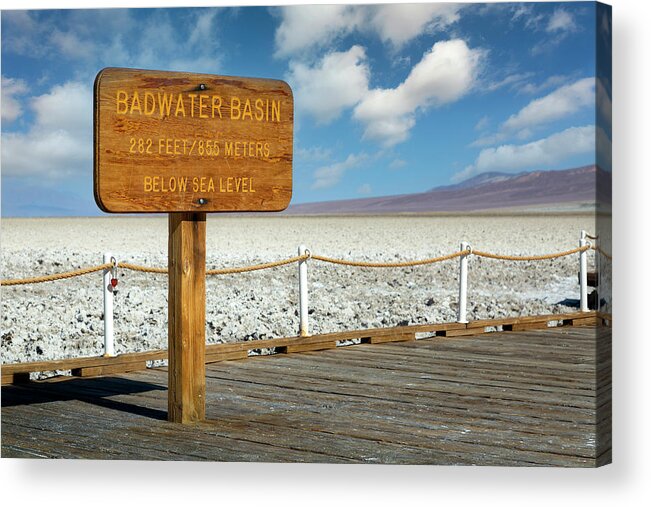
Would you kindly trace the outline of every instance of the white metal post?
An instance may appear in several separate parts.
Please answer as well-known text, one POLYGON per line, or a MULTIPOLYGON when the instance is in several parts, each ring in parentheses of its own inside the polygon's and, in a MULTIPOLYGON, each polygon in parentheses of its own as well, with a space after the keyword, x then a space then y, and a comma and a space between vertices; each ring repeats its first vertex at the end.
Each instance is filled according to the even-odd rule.
MULTIPOLYGON (((580 251, 580 312, 588 312, 587 291, 587 250, 580 251)), ((587 245, 586 230, 581 230, 581 238, 578 245, 582 248, 587 245)))
POLYGON ((460 247, 462 252, 466 252, 460 256, 459 287, 459 293, 458 316, 457 322, 462 323, 467 323, 467 284, 468 262, 468 254, 469 244, 466 242, 462 242, 460 247))
MULTIPOLYGON (((111 283, 112 273, 112 269, 108 268, 103 271, 104 316, 104 356, 115 356, 114 347, 113 313, 113 287, 111 283)), ((106 251, 103 256, 103 263, 112 263, 114 258, 112 254, 106 251)))
MULTIPOLYGON (((308 297, 307 274, 307 259, 303 259, 299 261, 299 314, 300 318, 299 331, 300 336, 309 336, 308 327, 308 297)), ((298 255, 303 256, 307 253, 307 249, 304 245, 300 245, 298 249, 298 255)))

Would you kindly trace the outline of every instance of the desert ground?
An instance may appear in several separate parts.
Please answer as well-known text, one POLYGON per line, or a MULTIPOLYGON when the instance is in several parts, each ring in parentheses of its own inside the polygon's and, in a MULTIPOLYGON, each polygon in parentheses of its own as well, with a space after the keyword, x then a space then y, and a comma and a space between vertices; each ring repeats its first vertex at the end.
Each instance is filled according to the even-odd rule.
MULTIPOLYGON (((320 255, 363 261, 393 261, 427 258, 457 251, 464 240, 478 250, 512 255, 543 254, 576 248, 581 229, 595 232, 595 216, 587 213, 567 215, 380 216, 334 217, 265 216, 209 216, 207 224, 207 268, 250 265, 295 256, 301 243, 320 255)), ((315 333, 350 329, 457 320, 459 259, 455 259, 432 265, 384 269, 337 266, 311 260, 309 264, 310 332, 315 333)), ((167 263, 167 216, 131 217, 1 219, 3 280, 51 274, 102 263, 102 253, 109 250, 121 261, 164 268, 167 263)), ((101 272, 67 280, 29 285, 2 287, 2 363, 9 363, 103 354, 103 313, 101 272)), ((298 268, 296 264, 262 271, 207 277, 206 338, 211 343, 297 335, 298 326, 298 268)), ((515 262, 469 257, 468 319, 577 311, 579 293, 578 279, 579 259, 577 254, 554 260, 515 262)), ((115 347, 117 353, 167 348, 167 276, 120 270, 115 305, 115 347)), ((595 252, 589 252, 589 266, 594 267, 595 252)))

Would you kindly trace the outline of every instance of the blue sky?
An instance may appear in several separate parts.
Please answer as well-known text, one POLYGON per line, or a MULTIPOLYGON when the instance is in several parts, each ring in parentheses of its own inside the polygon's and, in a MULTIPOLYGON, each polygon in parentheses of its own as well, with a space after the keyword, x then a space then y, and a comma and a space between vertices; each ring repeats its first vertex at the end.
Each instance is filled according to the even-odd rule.
POLYGON ((487 171, 512 172, 561 169, 596 163, 610 170, 609 154, 595 154, 596 137, 610 144, 610 80, 596 78, 595 44, 597 24, 606 28, 592 3, 340 5, 273 7, 2 11, 2 216, 99 215, 92 196, 92 85, 98 71, 107 66, 186 71, 283 79, 291 85, 295 98, 294 181, 293 203, 417 192, 457 182, 487 171))

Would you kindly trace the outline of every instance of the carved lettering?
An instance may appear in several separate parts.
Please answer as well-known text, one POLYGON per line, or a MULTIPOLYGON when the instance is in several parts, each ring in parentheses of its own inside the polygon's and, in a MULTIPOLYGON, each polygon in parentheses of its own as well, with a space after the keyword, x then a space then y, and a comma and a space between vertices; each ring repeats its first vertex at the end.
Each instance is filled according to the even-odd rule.
POLYGON ((152 92, 145 92, 144 97, 144 115, 150 116, 154 114, 156 108, 156 104, 155 97, 152 92))
POLYGON ((167 178, 160 176, 145 176, 143 179, 143 191, 146 192, 160 193, 177 192, 186 192, 187 189, 188 177, 174 177, 174 176, 167 178))
MULTIPOLYGON (((203 119, 217 118, 223 119, 222 109, 223 103, 222 97, 218 95, 172 93, 162 92, 155 93, 148 91, 142 93, 137 90, 130 92, 123 90, 116 90, 116 114, 123 115, 135 115, 156 116, 163 118, 171 116, 173 111, 174 117, 197 117, 203 119)), ((266 122, 281 122, 281 101, 274 99, 267 99, 259 98, 242 100, 238 97, 234 96, 229 99, 231 120, 266 122)))
POLYGON ((122 90, 118 90, 116 100, 116 114, 127 114, 128 108, 128 103, 127 103, 129 96, 127 92, 122 90), (124 109, 120 108, 124 105, 124 109))

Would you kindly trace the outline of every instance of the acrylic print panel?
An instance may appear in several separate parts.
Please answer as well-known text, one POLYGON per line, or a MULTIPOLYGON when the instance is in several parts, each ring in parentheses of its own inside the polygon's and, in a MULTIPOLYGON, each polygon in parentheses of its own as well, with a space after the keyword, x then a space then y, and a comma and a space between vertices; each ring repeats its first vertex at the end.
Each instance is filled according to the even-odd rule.
MULTIPOLYGON (((280 7, 2 11, 2 385, 2 457, 59 458, 591 467, 610 463, 610 415, 612 125, 611 8, 590 2, 542 3, 294 6, 280 7), (93 79, 106 66, 283 81, 292 88, 294 103, 290 206, 283 212, 208 215, 204 240, 184 243, 179 235, 174 247, 192 253, 173 266, 190 293, 199 272, 192 262, 205 245, 205 298, 180 298, 204 320, 191 331, 203 346, 181 340, 183 351, 205 366, 205 375, 168 367, 168 225, 197 217, 106 215, 93 199, 93 79), (168 423, 170 386, 205 406, 205 418, 192 424, 168 423)), ((121 125, 125 136, 143 126, 135 116, 121 125)), ((135 178, 139 165, 125 165, 124 179, 135 178)), ((173 322, 190 322, 182 307, 173 322)), ((217 123, 201 134, 221 134, 217 123)))

